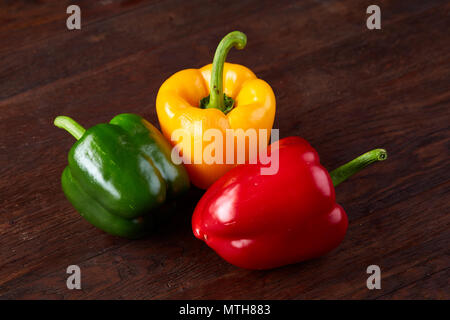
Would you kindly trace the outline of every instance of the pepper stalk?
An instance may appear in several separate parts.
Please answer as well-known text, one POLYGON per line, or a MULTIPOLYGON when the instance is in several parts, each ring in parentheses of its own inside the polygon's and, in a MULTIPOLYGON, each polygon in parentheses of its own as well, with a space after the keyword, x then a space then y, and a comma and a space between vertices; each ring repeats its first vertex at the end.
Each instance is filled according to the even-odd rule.
POLYGON ((82 137, 86 130, 79 124, 76 121, 69 117, 65 116, 57 116, 54 121, 55 126, 65 130, 71 134, 74 138, 78 140, 82 137))
POLYGON ((243 49, 246 46, 247 38, 245 34, 239 31, 234 31, 227 34, 220 42, 215 52, 212 66, 210 86, 210 95, 204 98, 200 102, 200 108, 217 108, 226 114, 234 107, 234 100, 225 94, 223 88, 223 74, 224 64, 228 53, 232 47, 234 47, 239 50, 243 49))
POLYGON ((335 187, 356 173, 360 171, 372 163, 379 161, 383 161, 387 159, 387 153, 385 149, 375 149, 368 152, 341 166, 330 172, 331 179, 335 187))

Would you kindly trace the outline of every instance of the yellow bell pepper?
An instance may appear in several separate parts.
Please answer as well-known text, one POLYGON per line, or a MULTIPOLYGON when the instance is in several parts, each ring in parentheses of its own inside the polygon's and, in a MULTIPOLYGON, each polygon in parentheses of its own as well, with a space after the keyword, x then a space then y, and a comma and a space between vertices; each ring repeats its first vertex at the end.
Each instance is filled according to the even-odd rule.
MULTIPOLYGON (((251 140, 244 132, 249 129, 266 129, 266 148, 269 141, 270 133, 274 120, 276 104, 274 94, 269 84, 258 78, 250 69, 238 64, 224 63, 230 49, 234 46, 238 49, 244 49, 247 39, 243 32, 235 31, 225 36, 219 44, 214 57, 213 63, 198 69, 188 69, 177 72, 164 82, 158 92, 156 103, 156 109, 161 129, 163 133, 173 146, 177 146, 183 162, 186 167, 192 183, 199 188, 206 189, 230 169, 235 166, 239 156, 237 148, 239 139, 245 139, 245 161, 249 160, 248 148, 251 140), (226 129, 233 129, 234 151, 233 162, 227 161, 226 148, 228 135, 226 129), (222 135, 219 140, 223 140, 223 148, 219 150, 217 146, 217 136, 212 137, 205 134, 208 129, 214 129, 222 135), (181 136, 176 134, 178 129, 182 129, 190 136, 181 136), (214 90, 210 91, 211 83, 214 90)), ((260 138, 257 134, 258 152, 262 151, 259 145, 260 138)))

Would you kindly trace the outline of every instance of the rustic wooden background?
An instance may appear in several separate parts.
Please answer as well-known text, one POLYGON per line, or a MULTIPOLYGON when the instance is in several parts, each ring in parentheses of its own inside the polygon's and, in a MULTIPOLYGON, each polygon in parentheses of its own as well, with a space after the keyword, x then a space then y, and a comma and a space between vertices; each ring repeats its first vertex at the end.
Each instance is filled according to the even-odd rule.
POLYGON ((352 0, 256 1, 118 1, 5 0, 0 3, 0 297, 4 299, 173 299, 177 298, 238 299, 353 299, 450 298, 449 268, 450 176, 449 148, 450 98, 450 2, 445 0, 371 1, 352 0), (65 198, 60 187, 60 175, 67 162, 67 153, 75 139, 52 124, 56 115, 70 115, 87 127, 110 120, 117 113, 130 112, 141 114, 156 125, 155 100, 158 88, 167 77, 179 70, 208 64, 221 37, 231 30, 243 30, 249 38, 246 50, 230 52, 229 61, 246 65, 273 87, 277 100, 277 115, 274 126, 280 129, 281 137, 296 135, 306 138, 318 151, 325 166, 331 169, 372 148, 383 147, 389 151, 389 161, 372 166, 337 188, 337 200, 347 211, 350 223, 346 238, 339 248, 322 258, 269 271, 250 271, 237 268, 223 261, 191 232, 190 217, 202 191, 192 190, 184 201, 184 208, 160 231, 143 240, 130 241, 110 236, 94 228, 80 217, 65 198), (82 11, 82 30, 73 32, 66 29, 66 6, 79 3, 82 11), (382 29, 371 31, 366 28, 366 7, 375 2, 382 9, 382 29), (73 264, 80 265, 82 272, 82 291, 66 289, 66 267, 73 264), (380 265, 382 273, 382 290, 368 290, 366 268, 372 264, 380 265))

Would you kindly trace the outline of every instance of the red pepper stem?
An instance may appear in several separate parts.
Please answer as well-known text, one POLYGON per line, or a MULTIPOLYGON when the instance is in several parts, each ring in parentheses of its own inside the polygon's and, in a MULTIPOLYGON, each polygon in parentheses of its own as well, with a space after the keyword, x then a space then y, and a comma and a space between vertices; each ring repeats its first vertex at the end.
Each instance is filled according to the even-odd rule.
POLYGON ((353 175, 372 163, 379 161, 383 161, 387 159, 387 154, 386 150, 382 149, 374 149, 364 154, 345 164, 330 172, 330 174, 333 184, 335 187, 353 175))
POLYGON ((228 53, 231 48, 234 47, 240 50, 246 46, 247 38, 245 34, 239 31, 234 31, 227 34, 220 42, 216 50, 213 61, 212 66, 210 86, 210 96, 209 103, 204 107, 209 108, 216 108, 222 111, 226 109, 223 91, 223 74, 224 64, 228 53))
POLYGON ((54 125, 69 132, 73 137, 78 140, 82 137, 86 130, 79 124, 75 121, 69 117, 63 116, 57 116, 54 121, 54 125))

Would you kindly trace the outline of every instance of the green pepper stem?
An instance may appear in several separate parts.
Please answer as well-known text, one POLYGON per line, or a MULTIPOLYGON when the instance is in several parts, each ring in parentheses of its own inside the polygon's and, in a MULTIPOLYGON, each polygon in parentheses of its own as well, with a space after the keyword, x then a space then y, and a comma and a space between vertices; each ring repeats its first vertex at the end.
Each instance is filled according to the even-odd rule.
POLYGON ((78 140, 82 137, 86 130, 79 124, 75 121, 69 117, 65 116, 57 116, 54 121, 54 125, 69 132, 73 137, 78 140))
POLYGON ((245 34, 239 31, 234 31, 227 34, 220 42, 215 52, 212 66, 210 86, 210 96, 209 103, 204 107, 209 108, 216 108, 222 111, 226 110, 225 109, 225 103, 223 91, 223 74, 224 64, 228 53, 233 46, 240 50, 245 47, 247 42, 247 38, 245 34))
POLYGON ((372 163, 379 161, 383 161, 387 159, 387 154, 386 150, 382 149, 374 149, 364 154, 345 164, 330 172, 330 174, 333 184, 335 187, 353 175, 372 163))

